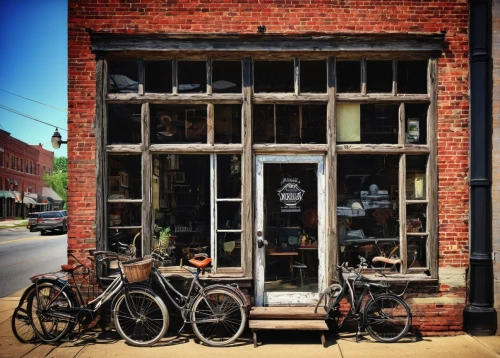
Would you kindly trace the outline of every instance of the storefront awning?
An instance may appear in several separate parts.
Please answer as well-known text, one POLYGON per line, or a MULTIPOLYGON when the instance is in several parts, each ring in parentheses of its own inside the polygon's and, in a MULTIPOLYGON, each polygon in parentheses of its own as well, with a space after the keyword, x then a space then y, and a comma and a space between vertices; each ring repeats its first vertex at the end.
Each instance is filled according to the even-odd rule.
POLYGON ((42 190, 42 195, 43 197, 47 197, 51 202, 60 202, 64 201, 62 199, 52 188, 44 187, 42 190))
POLYGON ((13 194, 9 191, 6 191, 0 190, 0 198, 15 198, 13 194))
POLYGON ((37 204, 36 200, 33 199, 33 198, 25 196, 23 199, 23 203, 29 205, 35 205, 37 204))
POLYGON ((10 192, 14 194, 15 202, 17 203, 21 203, 22 201, 21 193, 20 193, 16 191, 14 191, 10 192))

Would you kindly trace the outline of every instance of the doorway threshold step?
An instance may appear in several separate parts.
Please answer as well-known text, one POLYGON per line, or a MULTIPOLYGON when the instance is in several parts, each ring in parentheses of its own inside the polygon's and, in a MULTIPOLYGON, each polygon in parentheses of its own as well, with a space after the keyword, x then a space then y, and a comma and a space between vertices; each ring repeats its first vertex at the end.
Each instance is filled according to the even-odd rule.
POLYGON ((320 337, 323 347, 326 347, 325 332, 328 331, 328 326, 324 320, 319 320, 315 319, 311 320, 292 320, 288 319, 282 320, 274 320, 266 319, 262 320, 250 319, 249 322, 249 327, 252 331, 254 347, 258 346, 257 332, 261 330, 311 330, 320 331, 320 337))
POLYGON ((250 312, 250 320, 258 319, 259 320, 271 320, 275 319, 282 320, 320 320, 324 321, 326 317, 326 313, 322 307, 319 307, 317 313, 314 313, 314 306, 284 306, 262 307, 257 307, 253 306, 250 312))

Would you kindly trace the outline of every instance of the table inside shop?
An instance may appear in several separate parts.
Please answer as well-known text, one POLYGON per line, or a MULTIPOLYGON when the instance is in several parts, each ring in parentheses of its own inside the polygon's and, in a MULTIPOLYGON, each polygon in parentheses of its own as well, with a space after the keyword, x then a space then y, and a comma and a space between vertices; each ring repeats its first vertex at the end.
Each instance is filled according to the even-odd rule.
POLYGON ((297 251, 278 251, 271 249, 267 249, 266 252, 267 256, 276 257, 281 257, 288 258, 289 262, 289 267, 291 273, 293 269, 294 259, 295 256, 299 256, 297 251))

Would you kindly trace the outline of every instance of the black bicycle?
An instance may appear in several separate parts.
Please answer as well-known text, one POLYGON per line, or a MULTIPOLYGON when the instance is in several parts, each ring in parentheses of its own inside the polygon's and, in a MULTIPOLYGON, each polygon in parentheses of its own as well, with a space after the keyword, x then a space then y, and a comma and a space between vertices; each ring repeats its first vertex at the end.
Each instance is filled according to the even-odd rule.
POLYGON ((96 251, 89 258, 94 265, 90 266, 84 265, 71 254, 77 265, 61 265, 61 271, 36 276, 31 279, 33 283, 23 294, 12 318, 12 330, 17 339, 24 343, 33 341, 37 338, 46 343, 54 343, 66 339, 75 329, 84 330, 92 327, 96 324, 100 310, 104 303, 111 301, 114 314, 114 324, 119 334, 128 342, 137 346, 150 346, 163 337, 168 326, 168 314, 164 303, 151 289, 136 283, 148 279, 153 260, 140 258, 120 263, 117 253, 105 251, 96 251), (104 289, 99 272, 104 266, 108 266, 110 262, 117 262, 119 275, 104 289), (93 288, 98 284, 103 292, 87 301, 89 294, 84 298, 80 289, 85 284, 93 288), (76 280, 75 275, 82 275, 84 279, 76 280), (81 282, 80 286, 75 282, 81 282))
MULTIPOLYGON (((348 267, 346 263, 337 267, 339 280, 328 287, 320 296, 315 308, 315 313, 324 298, 324 308, 327 313, 327 319, 332 319, 336 321, 340 329, 346 321, 355 320, 358 324, 358 329, 356 335, 356 342, 358 342, 360 332, 364 327, 372 338, 380 342, 389 343, 398 341, 408 333, 412 322, 412 314, 408 303, 401 297, 406 289, 398 296, 390 291, 390 285, 385 282, 377 282, 371 281, 360 273, 367 267, 366 259, 360 256, 360 263, 357 269, 348 267), (339 324, 338 322, 340 304, 344 299, 348 302, 349 309, 339 324)), ((377 257, 372 260, 389 264, 397 264, 397 260, 393 260, 383 257, 377 257)))
MULTIPOLYGON (((212 262, 206 253, 198 253, 188 262, 196 268, 182 267, 192 273, 193 277, 188 293, 184 295, 175 289, 169 281, 159 271, 155 266, 152 267, 150 280, 157 282, 174 307, 179 310, 184 321, 179 333, 186 323, 190 323, 194 333, 199 340, 210 346, 224 346, 232 343, 240 337, 246 325, 247 317, 247 305, 245 297, 236 284, 215 284, 204 287, 199 281, 199 275, 205 273, 206 267, 212 262)), ((118 319, 119 324, 116 328, 125 337, 130 336, 130 330, 118 319)), ((152 257, 161 261, 162 257, 153 252, 152 257)))

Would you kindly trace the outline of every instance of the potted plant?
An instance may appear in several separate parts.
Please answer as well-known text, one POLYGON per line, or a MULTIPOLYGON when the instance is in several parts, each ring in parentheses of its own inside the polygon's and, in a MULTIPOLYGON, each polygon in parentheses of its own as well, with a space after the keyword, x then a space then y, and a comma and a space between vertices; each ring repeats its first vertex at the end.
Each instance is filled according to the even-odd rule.
POLYGON ((170 227, 165 227, 167 228, 163 228, 160 232, 159 239, 159 244, 160 248, 167 248, 169 247, 170 235, 170 227))

